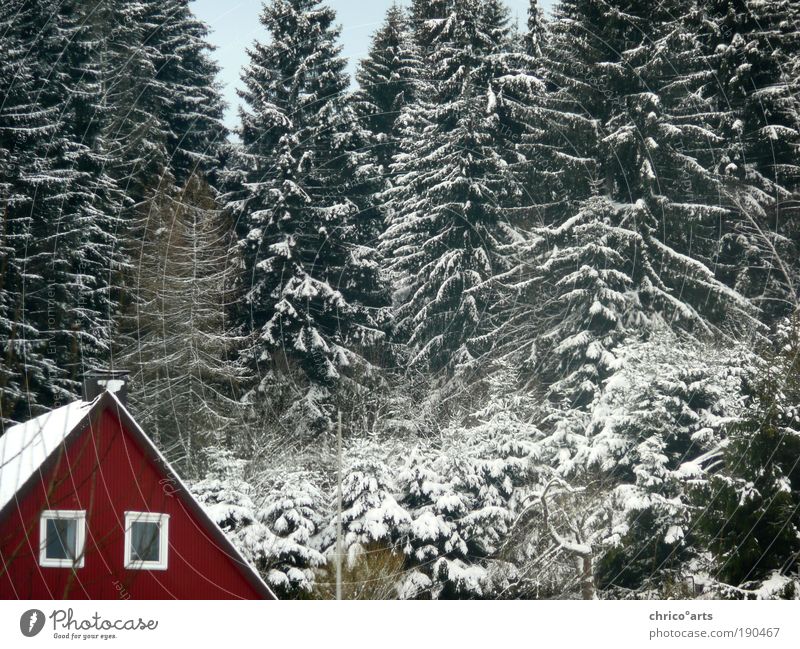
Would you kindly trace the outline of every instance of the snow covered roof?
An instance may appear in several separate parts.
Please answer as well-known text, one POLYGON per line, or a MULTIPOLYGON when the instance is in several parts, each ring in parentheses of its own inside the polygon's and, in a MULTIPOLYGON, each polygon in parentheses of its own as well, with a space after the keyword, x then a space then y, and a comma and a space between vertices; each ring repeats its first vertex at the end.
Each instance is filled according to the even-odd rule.
POLYGON ((51 454, 59 448, 67 437, 89 413, 92 403, 83 401, 75 401, 24 423, 9 428, 0 438, 0 511, 8 504, 19 490, 44 463, 51 454))

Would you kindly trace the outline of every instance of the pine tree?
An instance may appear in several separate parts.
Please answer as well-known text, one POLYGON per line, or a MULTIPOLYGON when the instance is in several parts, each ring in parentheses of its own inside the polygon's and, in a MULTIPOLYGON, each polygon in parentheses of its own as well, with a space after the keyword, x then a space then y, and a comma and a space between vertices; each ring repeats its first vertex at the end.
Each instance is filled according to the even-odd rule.
POLYGON ((495 593, 514 571, 508 550, 515 519, 536 483, 539 464, 541 433, 529 420, 531 402, 524 394, 507 395, 508 381, 513 380, 514 372, 506 371, 492 376, 489 397, 485 406, 470 416, 471 424, 449 427, 435 444, 417 447, 408 457, 398 475, 397 483, 399 503, 411 517, 402 542, 409 573, 398 588, 403 598, 461 598, 488 597, 495 593))
POLYGON ((793 21, 793 2, 764 3, 747 0, 707 0, 685 18, 689 26, 698 32, 708 67, 720 70, 709 83, 708 94, 714 97, 722 116, 721 129, 726 141, 726 152, 719 162, 727 176, 741 185, 737 194, 738 214, 726 224, 721 240, 726 281, 759 304, 770 321, 790 313, 796 300, 796 269, 791 261, 798 242, 791 224, 797 217, 794 195, 800 181, 800 169, 796 161, 800 138, 798 127, 798 107, 792 90, 791 65, 800 47, 800 33, 793 21))
POLYGON ((312 590, 315 579, 315 570, 325 564, 325 557, 313 547, 313 539, 323 527, 323 516, 329 513, 329 508, 321 490, 316 486, 312 475, 302 471, 288 474, 272 486, 257 514, 257 518, 274 536, 274 543, 268 550, 268 555, 259 562, 269 584, 279 593, 286 595, 309 594, 312 590))
POLYGON ((219 160, 220 148, 225 143, 228 133, 222 121, 224 108, 220 87, 216 79, 219 68, 210 56, 211 46, 208 38, 209 28, 194 16, 188 3, 183 0, 147 1, 150 11, 160 12, 150 18, 157 23, 157 41, 158 55, 155 62, 156 81, 162 85, 165 91, 159 114, 165 122, 171 171, 178 186, 183 187, 193 175, 202 177, 213 185, 219 160))
MULTIPOLYGON (((227 135, 222 119, 223 104, 216 79, 217 67, 210 59, 206 27, 196 19, 186 2, 141 0, 136 2, 98 2, 90 14, 103 48, 100 53, 107 72, 106 94, 110 115, 106 136, 110 149, 109 169, 126 195, 123 216, 124 246, 136 267, 142 233, 139 228, 140 220, 156 216, 161 207, 158 202, 171 193, 176 200, 187 200, 185 189, 195 177, 212 185, 216 183, 222 145, 227 135)), ((119 345, 121 349, 133 343, 125 338, 129 329, 128 320, 135 318, 135 285, 128 271, 122 275, 121 300, 124 326, 119 345)))
POLYGON ((424 59, 436 48, 434 41, 438 32, 442 27, 445 19, 448 15, 450 0, 412 0, 409 10, 409 15, 413 32, 416 40, 421 49, 421 53, 424 59))
POLYGON ((416 80, 420 73, 421 64, 404 11, 394 4, 388 11, 384 23, 374 35, 367 58, 361 60, 355 75, 359 88, 354 95, 353 100, 357 115, 371 135, 371 145, 378 162, 387 173, 392 157, 397 153, 399 133, 396 122, 404 106, 414 101, 416 90, 416 80))
POLYGON ((36 51, 37 103, 58 116, 54 134, 37 154, 46 160, 47 176, 36 195, 28 256, 31 280, 24 307, 26 315, 45 336, 54 359, 62 374, 38 389, 48 404, 79 394, 79 379, 85 368, 107 363, 113 330, 112 316, 116 309, 113 277, 123 262, 116 239, 120 201, 120 195, 113 180, 106 171, 107 149, 102 133, 109 113, 104 98, 104 79, 99 62, 99 43, 93 36, 83 4, 67 2, 37 14, 41 42, 36 51))
POLYGON ((207 466, 205 477, 190 486, 193 494, 241 552, 263 576, 266 582, 282 597, 289 597, 310 593, 315 579, 314 569, 322 565, 324 558, 319 552, 311 547, 311 540, 321 526, 326 506, 321 492, 313 483, 312 476, 302 471, 286 473, 268 489, 261 493, 244 477, 249 468, 247 461, 236 458, 230 449, 223 447, 208 447, 201 453, 207 466))
POLYGON ((397 185, 388 191, 389 226, 383 237, 383 250, 397 282, 396 326, 398 338, 408 343, 412 363, 436 370, 471 364, 484 346, 485 314, 493 300, 484 283, 507 265, 499 249, 518 236, 506 213, 523 193, 510 169, 505 125, 508 117, 504 102, 498 96, 500 78, 510 71, 507 15, 491 4, 466 1, 454 3, 452 11, 435 39, 436 50, 429 59, 431 81, 419 103, 406 109, 401 119, 404 126, 401 150, 392 169, 397 185))
POLYGON ((175 196, 169 191, 153 202, 135 229, 140 235, 132 283, 135 287, 132 330, 126 333, 133 343, 119 351, 119 360, 131 373, 130 400, 142 423, 171 460, 177 462, 188 475, 194 473, 202 446, 210 444, 239 448, 235 439, 243 414, 236 399, 241 373, 234 362, 238 340, 233 334, 230 303, 233 298, 233 278, 238 258, 229 254, 234 244, 233 229, 228 217, 217 207, 212 188, 199 177, 192 177, 184 190, 175 196))
POLYGON ((73 235, 78 244, 71 251, 73 258, 68 280, 79 287, 74 298, 71 343, 80 347, 81 367, 101 365, 108 363, 115 328, 114 317, 117 311, 116 279, 125 261, 119 244, 121 196, 114 180, 107 171, 108 146, 104 138, 105 126, 109 119, 109 109, 106 99, 106 85, 100 49, 88 18, 88 8, 79 2, 71 6, 62 3, 63 22, 72 32, 66 57, 62 52, 62 59, 67 65, 68 82, 71 99, 61 114, 69 117, 65 123, 72 150, 64 156, 71 162, 75 180, 72 196, 62 204, 62 216, 73 232, 64 231, 65 239, 53 241, 54 247, 69 246, 73 235))
POLYGON ((575 460, 590 476, 603 482, 608 492, 606 506, 611 516, 609 524, 613 537, 598 566, 598 578, 601 588, 655 589, 671 581, 681 582, 683 567, 703 554, 694 532, 694 489, 709 478, 705 469, 719 452, 728 422, 740 416, 743 366, 748 355, 743 349, 721 350, 661 330, 645 342, 633 342, 622 347, 620 368, 604 387, 602 395, 593 407, 586 443, 575 460))
POLYGON ((797 459, 800 452, 800 379, 797 315, 778 324, 773 347, 753 369, 744 392, 750 397, 749 407, 739 420, 730 425, 729 441, 721 457, 721 462, 711 480, 699 486, 697 493, 700 512, 696 524, 703 540, 713 557, 709 570, 715 590, 726 596, 739 598, 757 592, 764 582, 775 576, 787 581, 786 577, 795 572, 800 551, 800 517, 800 481, 797 470, 797 459))
MULTIPOLYGON (((684 13, 678 3, 653 14, 650 7, 612 2, 568 1, 560 4, 548 44, 551 82, 561 89, 552 96, 550 105, 563 107, 558 123, 568 142, 559 155, 584 170, 572 170, 561 212, 530 241, 510 289, 518 295, 531 291, 522 302, 548 305, 531 318, 542 323, 534 360, 555 401, 561 400, 565 407, 588 407, 618 362, 614 351, 628 332, 644 332, 664 321, 702 336, 718 331, 742 333, 757 326, 754 310, 745 299, 722 284, 713 273, 717 244, 714 228, 719 219, 730 218, 735 208, 729 185, 716 167, 722 143, 713 106, 698 90, 710 75, 694 55, 699 44, 676 17, 684 13)), ((532 346, 524 345, 527 356, 532 346)))
MULTIPOLYGON (((408 514, 395 498, 395 485, 389 467, 382 458, 378 448, 370 443, 359 443, 345 452, 348 462, 343 472, 342 485, 342 507, 343 551, 348 553, 349 561, 354 562, 360 553, 377 545, 392 546, 401 536, 408 521, 408 514)), ((335 521, 332 520, 320 539, 320 546, 329 553, 335 550, 335 521)))
POLYGON ((256 43, 250 51, 251 61, 243 76, 245 87, 242 95, 249 109, 242 113, 241 134, 247 168, 241 190, 230 194, 229 207, 244 224, 241 243, 247 272, 245 326, 252 334, 252 343, 243 360, 262 380, 250 400, 268 402, 285 397, 302 407, 301 420, 290 425, 297 430, 318 433, 331 429, 332 392, 347 372, 359 372, 360 382, 373 371, 360 352, 381 338, 376 307, 385 299, 374 253, 360 239, 357 207, 346 197, 349 178, 358 173, 359 161, 349 148, 357 135, 352 113, 344 104, 348 81, 337 41, 339 31, 333 26, 334 12, 315 0, 276 0, 265 7, 261 20, 271 37, 270 44, 256 43), (286 376, 295 375, 297 382, 286 383, 286 376))
MULTIPOLYGON (((337 527, 338 515, 333 515, 315 542, 328 559, 324 573, 325 583, 320 591, 322 596, 333 597, 337 547, 341 552, 341 568, 346 599, 385 599, 396 597, 397 576, 402 572, 403 556, 396 546, 409 523, 409 514, 395 499, 395 487, 392 473, 385 459, 385 451, 374 443, 359 441, 345 449, 344 455, 346 459, 341 485, 342 505, 341 523, 342 527, 341 547, 337 545, 337 527)), ((331 491, 331 501, 334 496, 335 485, 331 491)))
POLYGON ((538 0, 530 0, 529 4, 527 22, 527 32, 525 35, 525 48, 527 53, 532 57, 539 59, 542 57, 546 47, 546 34, 547 30, 545 17, 538 0))
POLYGON ((49 353, 45 332, 39 329, 26 312, 25 294, 35 277, 27 259, 33 248, 33 230, 37 192, 49 185, 48 161, 42 156, 47 142, 58 129, 58 115, 56 109, 47 109, 36 100, 41 89, 36 60, 31 54, 46 34, 39 27, 36 3, 20 1, 4 3, 0 11, 0 47, 5 55, 0 76, 0 174, 0 313, 0 429, 40 413, 41 404, 47 406, 52 395, 47 386, 60 375, 55 360, 49 353))
POLYGON ((157 3, 90 0, 86 5, 87 22, 98 45, 95 55, 104 86, 104 101, 108 113, 103 125, 103 138, 108 149, 107 168, 124 195, 123 215, 146 200, 148 187, 156 187, 167 166, 166 127, 160 109, 163 89, 156 79, 157 52, 152 32, 157 29, 150 14, 157 3))
POLYGON ((256 515, 257 507, 253 499, 253 487, 245 478, 246 461, 236 457, 231 450, 221 447, 207 447, 203 452, 206 468, 203 478, 191 484, 191 490, 196 499, 203 505, 213 521, 239 545, 242 531, 251 526, 258 526, 256 515))
POLYGON ((98 2, 88 15, 103 49, 99 53, 107 74, 106 95, 110 116, 105 132, 111 148, 109 169, 125 193, 121 245, 131 261, 119 275, 120 333, 114 342, 117 359, 134 372, 130 399, 170 459, 184 461, 184 471, 194 472, 200 445, 231 438, 237 415, 234 399, 237 374, 231 363, 235 343, 230 335, 228 298, 232 225, 219 215, 214 186, 222 142, 228 133, 221 122, 222 102, 215 78, 217 69, 208 56, 207 28, 192 15, 187 3, 142 1, 130 3, 98 2), (177 413, 192 412, 189 418, 177 413))
POLYGON ((466 539, 458 521, 468 513, 469 502, 465 496, 454 488, 453 474, 444 474, 442 463, 430 449, 420 447, 411 452, 398 475, 399 504, 407 510, 411 518, 402 548, 411 566, 399 589, 401 598, 408 599, 423 598, 427 595, 435 598, 443 588, 439 578, 442 568, 441 560, 462 562, 467 559, 469 550, 466 539))

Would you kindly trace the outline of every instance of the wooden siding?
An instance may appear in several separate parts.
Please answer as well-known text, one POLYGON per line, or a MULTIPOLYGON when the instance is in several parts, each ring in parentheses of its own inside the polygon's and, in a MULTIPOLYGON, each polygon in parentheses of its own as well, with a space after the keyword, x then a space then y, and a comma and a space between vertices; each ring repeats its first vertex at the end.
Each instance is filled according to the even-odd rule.
POLYGON ((135 440, 112 409, 105 407, 84 431, 75 433, 29 490, 21 495, 19 506, 13 504, 0 522, 0 599, 260 599, 264 597, 236 564, 238 560, 207 531, 208 521, 200 521, 193 510, 197 507, 181 494, 179 488, 135 440), (46 509, 87 510, 85 566, 76 570, 40 567, 38 560, 40 513, 46 509), (163 571, 124 569, 124 511, 148 511, 170 514, 168 569, 163 571))

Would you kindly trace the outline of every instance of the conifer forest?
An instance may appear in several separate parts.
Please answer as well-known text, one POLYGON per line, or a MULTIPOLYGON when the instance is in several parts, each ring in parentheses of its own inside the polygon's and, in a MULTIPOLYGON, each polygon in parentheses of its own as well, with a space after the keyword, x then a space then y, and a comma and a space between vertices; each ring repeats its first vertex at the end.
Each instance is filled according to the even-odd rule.
POLYGON ((800 2, 790 0, 559 0, 547 11, 531 0, 528 15, 515 17, 502 0, 412 0, 390 7, 351 76, 333 3, 318 0, 266 0, 259 16, 264 37, 248 44, 235 129, 229 129, 209 29, 186 0, 3 0, 0 4, 0 431, 81 397, 83 372, 93 367, 129 370, 129 409, 228 536, 281 599, 332 599, 338 521, 346 599, 800 599, 800 2))

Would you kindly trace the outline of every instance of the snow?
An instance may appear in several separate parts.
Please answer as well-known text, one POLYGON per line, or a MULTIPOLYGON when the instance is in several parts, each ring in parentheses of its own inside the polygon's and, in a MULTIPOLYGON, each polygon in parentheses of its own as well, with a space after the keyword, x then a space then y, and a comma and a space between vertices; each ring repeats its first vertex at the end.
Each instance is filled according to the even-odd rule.
POLYGON ((772 573, 761 585, 757 592, 757 599, 767 600, 770 599, 776 599, 779 593, 787 587, 792 581, 790 577, 783 575, 776 571, 772 573))
POLYGON ((468 592, 475 593, 479 596, 483 594, 482 583, 485 577, 485 570, 478 566, 469 565, 460 560, 445 562, 447 566, 448 578, 460 588, 468 592))
POLYGON ((491 87, 489 87, 487 95, 487 105, 486 110, 487 114, 495 111, 497 106, 497 98, 491 87))
POLYGON ((400 599, 413 599, 419 596, 420 593, 431 588, 432 582, 428 576, 421 572, 413 569, 407 576, 398 589, 398 595, 400 599))
POLYGON ((410 529, 412 534, 423 541, 434 541, 440 537, 450 533, 450 527, 440 518, 430 511, 425 511, 417 519, 412 522, 410 529))
POLYGON ((109 380, 98 380, 98 384, 104 387, 110 392, 117 393, 122 389, 126 382, 120 379, 111 379, 109 380))
POLYGON ((75 401, 22 424, 10 427, 0 439, 0 510, 12 500, 20 487, 38 470, 51 454, 55 452, 90 410, 92 403, 83 401, 75 401))
POLYGON ((680 541, 684 538, 684 531, 680 526, 674 525, 670 526, 664 538, 665 543, 669 544, 673 544, 680 541))

